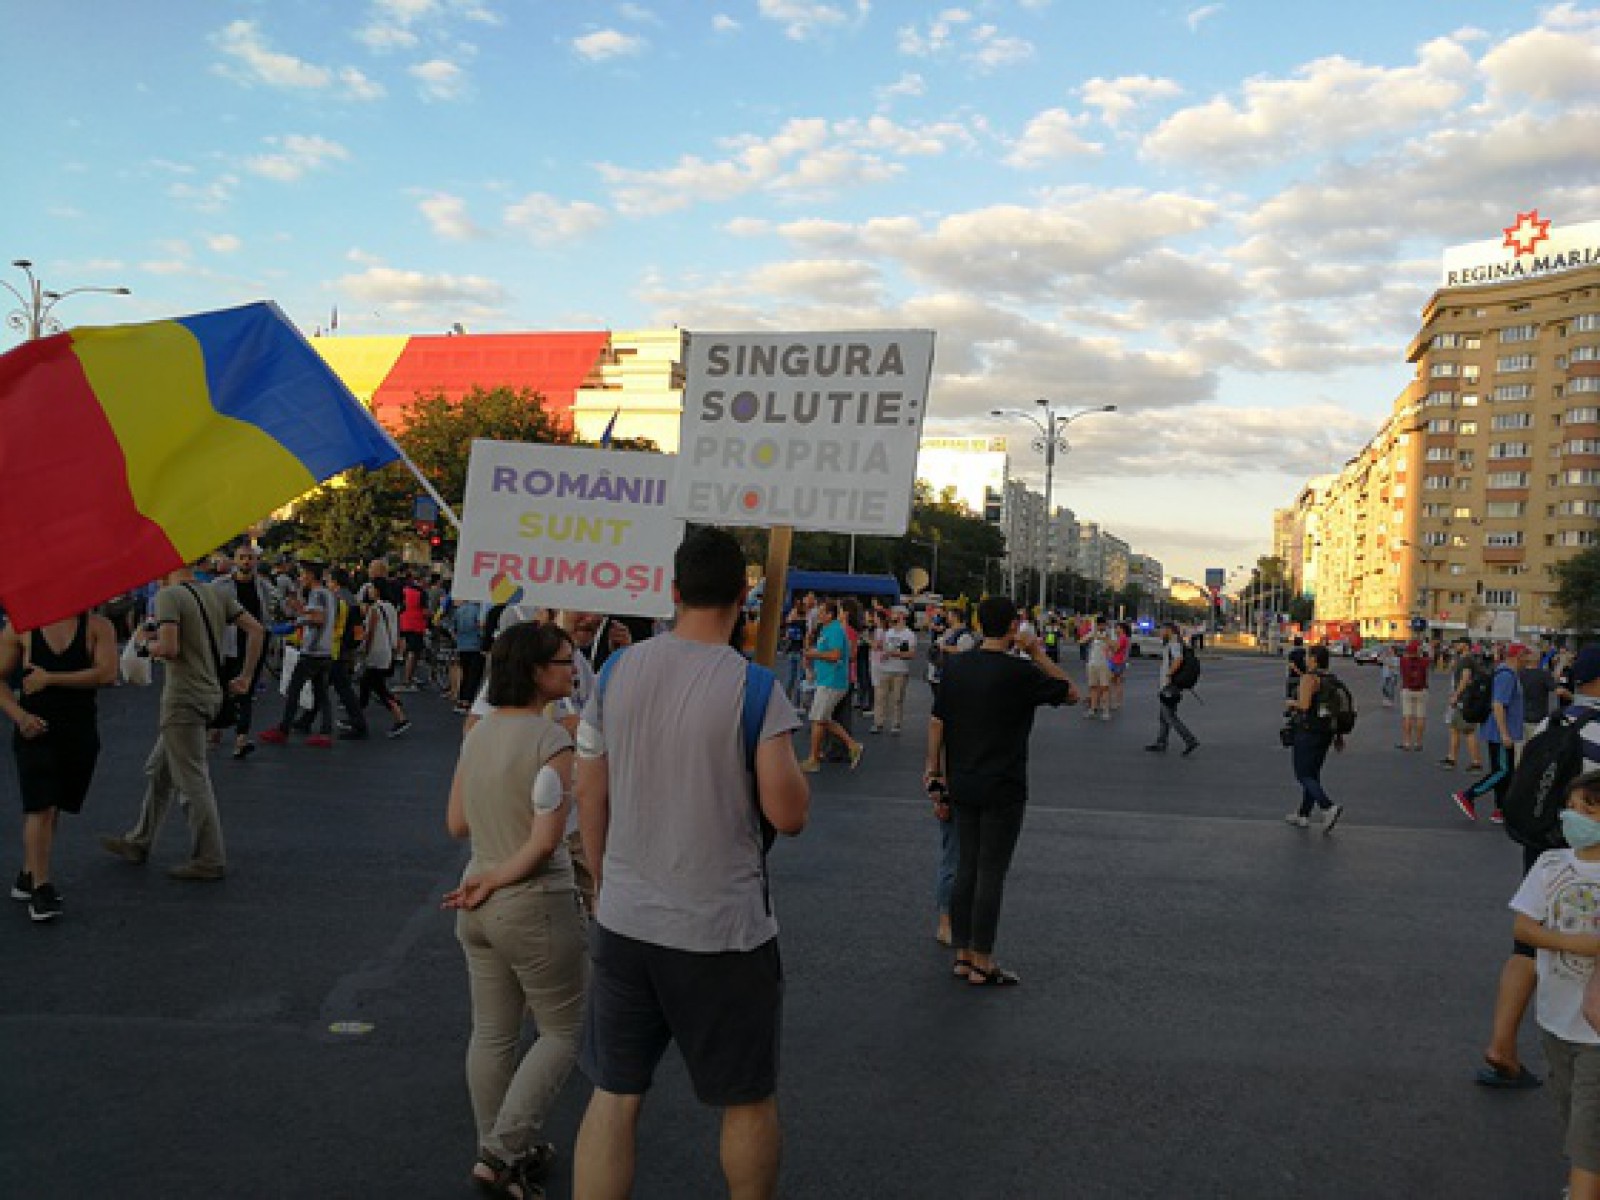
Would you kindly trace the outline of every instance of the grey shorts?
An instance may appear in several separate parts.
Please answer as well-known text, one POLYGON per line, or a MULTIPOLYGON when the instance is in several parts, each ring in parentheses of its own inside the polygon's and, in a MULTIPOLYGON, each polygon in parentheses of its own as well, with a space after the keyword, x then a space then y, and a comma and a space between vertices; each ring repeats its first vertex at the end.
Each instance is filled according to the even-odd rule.
POLYGON ((831 720, 840 703, 847 693, 847 689, 816 687, 809 716, 812 723, 824 723, 831 720))
POLYGON ((1546 1031, 1540 1031, 1550 1069, 1549 1080, 1562 1129, 1565 1153, 1573 1167, 1589 1172, 1600 1173, 1600 1044, 1584 1044, 1569 1042, 1546 1031))

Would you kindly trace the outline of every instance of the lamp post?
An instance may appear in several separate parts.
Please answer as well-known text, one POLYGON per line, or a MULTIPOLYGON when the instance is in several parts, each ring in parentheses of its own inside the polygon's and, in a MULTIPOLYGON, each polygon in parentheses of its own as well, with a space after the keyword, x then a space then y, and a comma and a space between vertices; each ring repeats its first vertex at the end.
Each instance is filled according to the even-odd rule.
POLYGON ((1059 414, 1049 400, 1042 398, 1035 403, 1043 410, 1043 419, 1024 409, 1014 408, 1000 408, 990 411, 993 418, 1024 418, 1034 425, 1039 432, 1032 444, 1035 451, 1043 454, 1045 459, 1045 531, 1043 560, 1040 567, 1040 602, 1042 610, 1048 610, 1050 604, 1048 584, 1051 567, 1054 517, 1053 508, 1053 477, 1057 452, 1065 453, 1071 449, 1062 434, 1066 426, 1085 416, 1116 411, 1117 405, 1111 404, 1059 414))
POLYGON ((939 541, 936 535, 932 540, 910 538, 906 540, 914 545, 926 546, 932 549, 932 565, 928 591, 937 593, 939 541))
POLYGON ((88 293, 115 295, 131 295, 130 289, 123 287, 82 286, 59 292, 45 289, 41 280, 34 274, 32 261, 24 259, 12 261, 12 266, 22 271, 26 280, 24 291, 1 279, 0 284, 15 297, 21 307, 7 314, 6 324, 30 341, 61 331, 62 327, 53 315, 53 310, 59 302, 73 295, 88 293))

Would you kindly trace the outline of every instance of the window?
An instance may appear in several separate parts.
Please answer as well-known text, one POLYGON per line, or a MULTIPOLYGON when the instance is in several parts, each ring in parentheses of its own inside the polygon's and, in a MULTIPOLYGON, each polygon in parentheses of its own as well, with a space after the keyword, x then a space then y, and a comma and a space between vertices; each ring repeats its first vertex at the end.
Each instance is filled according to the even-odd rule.
POLYGON ((1524 401, 1533 398, 1533 386, 1528 384, 1514 384, 1498 386, 1493 390, 1492 396, 1493 402, 1500 403, 1524 401))
POLYGON ((1509 373, 1535 370, 1536 364, 1536 356, 1529 354, 1522 354, 1518 355, 1502 356, 1496 359, 1496 372, 1509 373))
POLYGON ((1449 566, 1449 574, 1453 576, 1459 576, 1465 574, 1465 568, 1463 564, 1457 563, 1451 563, 1449 566))
POLYGON ((1441 518, 1449 514, 1449 506, 1435 503, 1427 503, 1422 505, 1421 511, 1421 515, 1426 518, 1441 518))
POLYGON ((1570 486, 1593 486, 1600 485, 1600 470, 1594 469, 1569 469, 1561 474, 1561 483, 1570 486))
POLYGON ((1425 461, 1432 462, 1450 462, 1454 460, 1454 450, 1448 447, 1434 447, 1427 450, 1425 456, 1425 461))
POLYGON ((1554 515, 1569 516, 1600 516, 1600 501, 1582 500, 1564 501, 1554 507, 1554 515))
POLYGON ((1445 361, 1432 364, 1429 371, 1430 377, 1435 378, 1456 377, 1459 373, 1458 363, 1445 361))
POLYGON ((1474 393, 1466 393, 1461 395, 1459 404, 1463 407, 1476 407, 1479 403, 1480 398, 1478 394, 1474 393))
POLYGON ((1442 532, 1427 532, 1422 535, 1422 543, 1424 546, 1437 547, 1446 545, 1448 541, 1448 534, 1442 532))
POLYGON ((1444 406, 1450 406, 1454 404, 1456 393, 1449 391, 1434 391, 1427 394, 1424 403, 1427 407, 1444 406))
POLYGON ((1586 345, 1572 348, 1567 356, 1568 361, 1573 363, 1591 361, 1600 361, 1600 345, 1586 345))
POLYGON ((1425 478, 1423 485, 1425 491, 1447 490, 1451 488, 1452 480, 1450 476, 1433 475, 1425 478))
POLYGON ((1486 514, 1488 518, 1518 518, 1523 516, 1526 508, 1525 501, 1496 501, 1487 503, 1486 514))
POLYGON ((1600 407, 1579 407, 1567 410, 1563 417, 1566 424, 1579 424, 1600 423, 1600 407))
POLYGON ((1431 343, 1431 348, 1435 350, 1454 349, 1459 347, 1461 343, 1461 335, 1457 333, 1443 333, 1434 336, 1431 343))
POLYGON ((1458 452, 1457 459, 1458 467, 1463 470, 1470 470, 1475 464, 1475 456, 1473 451, 1469 450, 1462 450, 1458 452))
POLYGON ((1483 596, 1484 604, 1493 607, 1515 607, 1519 604, 1518 593, 1515 589, 1485 589, 1483 596))
POLYGON ((1566 391, 1573 393, 1600 393, 1600 376, 1583 376, 1568 380, 1566 391))
POLYGON ((1537 335, 1537 325, 1532 323, 1506 327, 1499 331, 1499 340, 1502 344, 1524 342, 1534 340, 1537 335))
POLYGON ((1562 448, 1562 453, 1571 455, 1588 454, 1600 454, 1600 439, 1574 439, 1565 443, 1562 448))
POLYGON ((1476 421, 1461 421, 1458 425, 1458 431, 1461 435, 1466 436, 1475 435, 1478 431, 1478 425, 1476 421))
POLYGON ((1577 333, 1592 332, 1600 332, 1600 313, 1588 313, 1580 316, 1573 321, 1571 327, 1571 332, 1577 333))
POLYGON ((1463 336, 1463 349, 1474 350, 1481 348, 1481 338, 1475 334, 1471 334, 1463 336))
POLYGON ((1426 432, 1430 434, 1447 434, 1454 431, 1454 422, 1446 417, 1427 421, 1426 432))
POLYGON ((1505 413, 1494 415, 1490 428, 1497 431, 1533 428, 1534 423, 1533 414, 1525 413, 1505 413))
POLYGON ((1476 365, 1467 365, 1462 368, 1461 378, 1466 382, 1474 384, 1478 382, 1480 374, 1480 367, 1476 365))
POLYGON ((1527 472, 1508 471, 1491 473, 1487 480, 1487 486, 1491 488, 1526 488, 1529 484, 1529 476, 1527 472))
POLYGON ((1467 507, 1457 507, 1453 509, 1452 515, 1455 519, 1462 520, 1470 520, 1473 514, 1471 509, 1467 507))
POLYGON ((1556 539, 1557 545, 1564 547, 1586 547, 1600 544, 1600 532, 1593 530, 1570 530, 1559 533, 1556 539))
POLYGON ((1490 460, 1531 457, 1531 447, 1527 442, 1503 442, 1491 444, 1489 454, 1490 460))
POLYGON ((1489 532, 1485 538, 1485 546, 1493 548, 1502 548, 1519 547, 1523 545, 1523 531, 1517 531, 1489 532))

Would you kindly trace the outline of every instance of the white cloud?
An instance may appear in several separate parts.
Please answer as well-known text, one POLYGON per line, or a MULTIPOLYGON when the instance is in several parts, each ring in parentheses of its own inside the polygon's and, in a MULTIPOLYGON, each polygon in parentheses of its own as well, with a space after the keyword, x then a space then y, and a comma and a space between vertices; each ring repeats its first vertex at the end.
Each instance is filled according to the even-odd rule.
POLYGON ((740 29, 741 25, 739 21, 725 13, 718 13, 713 16, 711 24, 713 31, 720 34, 732 33, 740 29))
POLYGON ((164 276, 171 276, 186 273, 191 269, 191 265, 188 261, 181 259, 167 259, 163 260, 148 260, 139 264, 138 269, 149 274, 164 276))
POLYGON ((246 169, 263 177, 283 182, 295 181, 310 172, 350 158, 348 150, 340 144, 320 136, 291 134, 280 137, 269 137, 263 140, 270 146, 278 147, 275 151, 250 158, 244 164, 246 169))
MULTIPOLYGON (((794 41, 806 41, 849 24, 851 16, 845 7, 833 4, 807 2, 803 0, 758 0, 759 16, 782 26, 785 36, 794 41)), ((857 13, 864 17, 869 7, 867 0, 857 0, 857 13)))
POLYGON ((454 241, 476 240, 485 237, 487 232, 469 217, 464 198, 445 193, 437 193, 423 199, 419 204, 419 209, 428 221, 434 233, 444 239, 454 241))
POLYGON ((334 291, 380 311, 382 316, 407 319, 419 325, 430 324, 446 328, 451 321, 476 321, 498 317, 510 297, 498 281, 486 277, 470 275, 429 274, 373 265, 363 272, 340 277, 332 285, 334 291))
POLYGON ((545 193, 530 193, 505 209, 506 226, 542 244, 553 244, 581 238, 603 227, 609 220, 607 213, 597 205, 586 202, 563 202, 545 193))
POLYGON ((402 25, 374 22, 357 31, 356 38, 374 52, 381 53, 412 49, 418 45, 420 40, 418 35, 402 25))
POLYGON ((1429 117, 1453 110, 1465 96, 1465 81, 1474 73, 1470 56, 1456 40, 1440 39, 1423 46, 1417 65, 1392 69, 1369 67, 1342 57, 1323 58, 1304 65, 1289 79, 1258 78, 1246 82, 1240 103, 1221 97, 1171 115, 1144 142, 1144 152, 1154 160, 1217 170, 1240 170, 1263 166, 1281 166, 1285 158, 1334 152, 1375 135, 1408 131, 1429 117))
POLYGON ((623 3, 618 6, 618 14, 627 19, 638 23, 660 26, 662 22, 659 16, 652 10, 642 5, 634 3, 623 3))
POLYGON ((169 187, 167 194, 179 203, 202 212, 215 212, 227 207, 231 202, 239 182, 238 176, 230 173, 224 173, 208 183, 196 184, 185 181, 176 182, 169 187))
POLYGON ((1044 111, 1033 118, 1004 161, 1009 165, 1021 168, 1036 167, 1067 158, 1100 153, 1104 147, 1083 138, 1077 131, 1086 123, 1086 118, 1074 116, 1060 108, 1044 111))
POLYGON ((241 249, 243 244, 238 236, 231 234, 204 234, 203 238, 208 248, 215 253, 228 254, 234 253, 241 249))
POLYGON ((467 80, 464 71, 456 64, 444 59, 433 59, 408 67, 408 73, 420 83, 424 98, 447 101, 460 98, 465 92, 467 80))
POLYGON ((1101 120, 1110 127, 1119 126, 1136 112, 1146 101, 1170 98, 1182 94, 1183 88, 1173 80, 1140 75, 1119 77, 1114 79, 1091 78, 1079 89, 1085 105, 1098 110, 1101 120))
POLYGON ((338 85, 350 99, 371 100, 383 95, 383 88, 352 67, 335 70, 272 48, 267 42, 256 22, 249 20, 235 20, 212 37, 212 41, 230 61, 217 67, 222 73, 244 84, 261 84, 279 89, 321 91, 338 85))
POLYGON ((948 8, 939 12, 921 26, 903 26, 897 33, 897 48, 902 55, 923 58, 956 57, 985 73, 1027 60, 1035 54, 1034 46, 1024 39, 1003 34, 996 25, 988 23, 979 24, 971 11, 959 8, 948 8))
POLYGON ((1185 21, 1191 32, 1197 32, 1202 23, 1223 11, 1224 6, 1220 4, 1208 4, 1191 10, 1186 14, 1185 21))
POLYGON ((960 28, 972 22, 974 18, 970 12, 955 7, 940 12, 921 28, 910 26, 901 28, 897 35, 897 46, 901 54, 913 57, 935 57, 953 50, 956 45, 960 28))
POLYGON ((877 88, 876 94, 880 105, 901 97, 913 98, 923 96, 926 92, 926 82, 920 74, 913 72, 906 72, 893 84, 877 88))
POLYGON ((973 46, 968 58, 983 71, 992 71, 1032 59, 1035 52, 1034 46, 1024 39, 1003 35, 992 24, 975 27, 972 37, 973 46))
POLYGON ((747 284, 756 291, 784 298, 799 298, 816 303, 860 306, 882 304, 883 297, 879 272, 872 264, 858 260, 831 259, 827 260, 792 260, 759 267, 750 274, 747 284))
POLYGON ((1484 54, 1480 64, 1492 94, 1506 99, 1521 95, 1540 101, 1563 103, 1600 97, 1600 13, 1580 14, 1567 5, 1561 11, 1545 16, 1548 23, 1554 16, 1557 28, 1536 28, 1510 38, 1484 54))
POLYGON ((591 61, 603 61, 608 59, 638 55, 646 48, 647 42, 641 37, 615 30, 608 29, 598 31, 575 38, 572 43, 574 50, 582 57, 591 61))

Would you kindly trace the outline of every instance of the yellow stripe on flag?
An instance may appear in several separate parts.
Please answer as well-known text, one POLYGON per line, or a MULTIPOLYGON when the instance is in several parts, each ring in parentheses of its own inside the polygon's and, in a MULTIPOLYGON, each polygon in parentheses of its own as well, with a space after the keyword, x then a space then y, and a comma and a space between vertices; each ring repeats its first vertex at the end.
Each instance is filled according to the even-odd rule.
POLYGON ((247 528, 272 510, 317 486, 310 472, 283 446, 257 426, 219 414, 211 403, 203 354, 195 337, 178 323, 160 322, 142 325, 86 329, 72 334, 74 350, 124 452, 132 496, 139 511, 161 526, 184 559, 196 558, 247 528))

